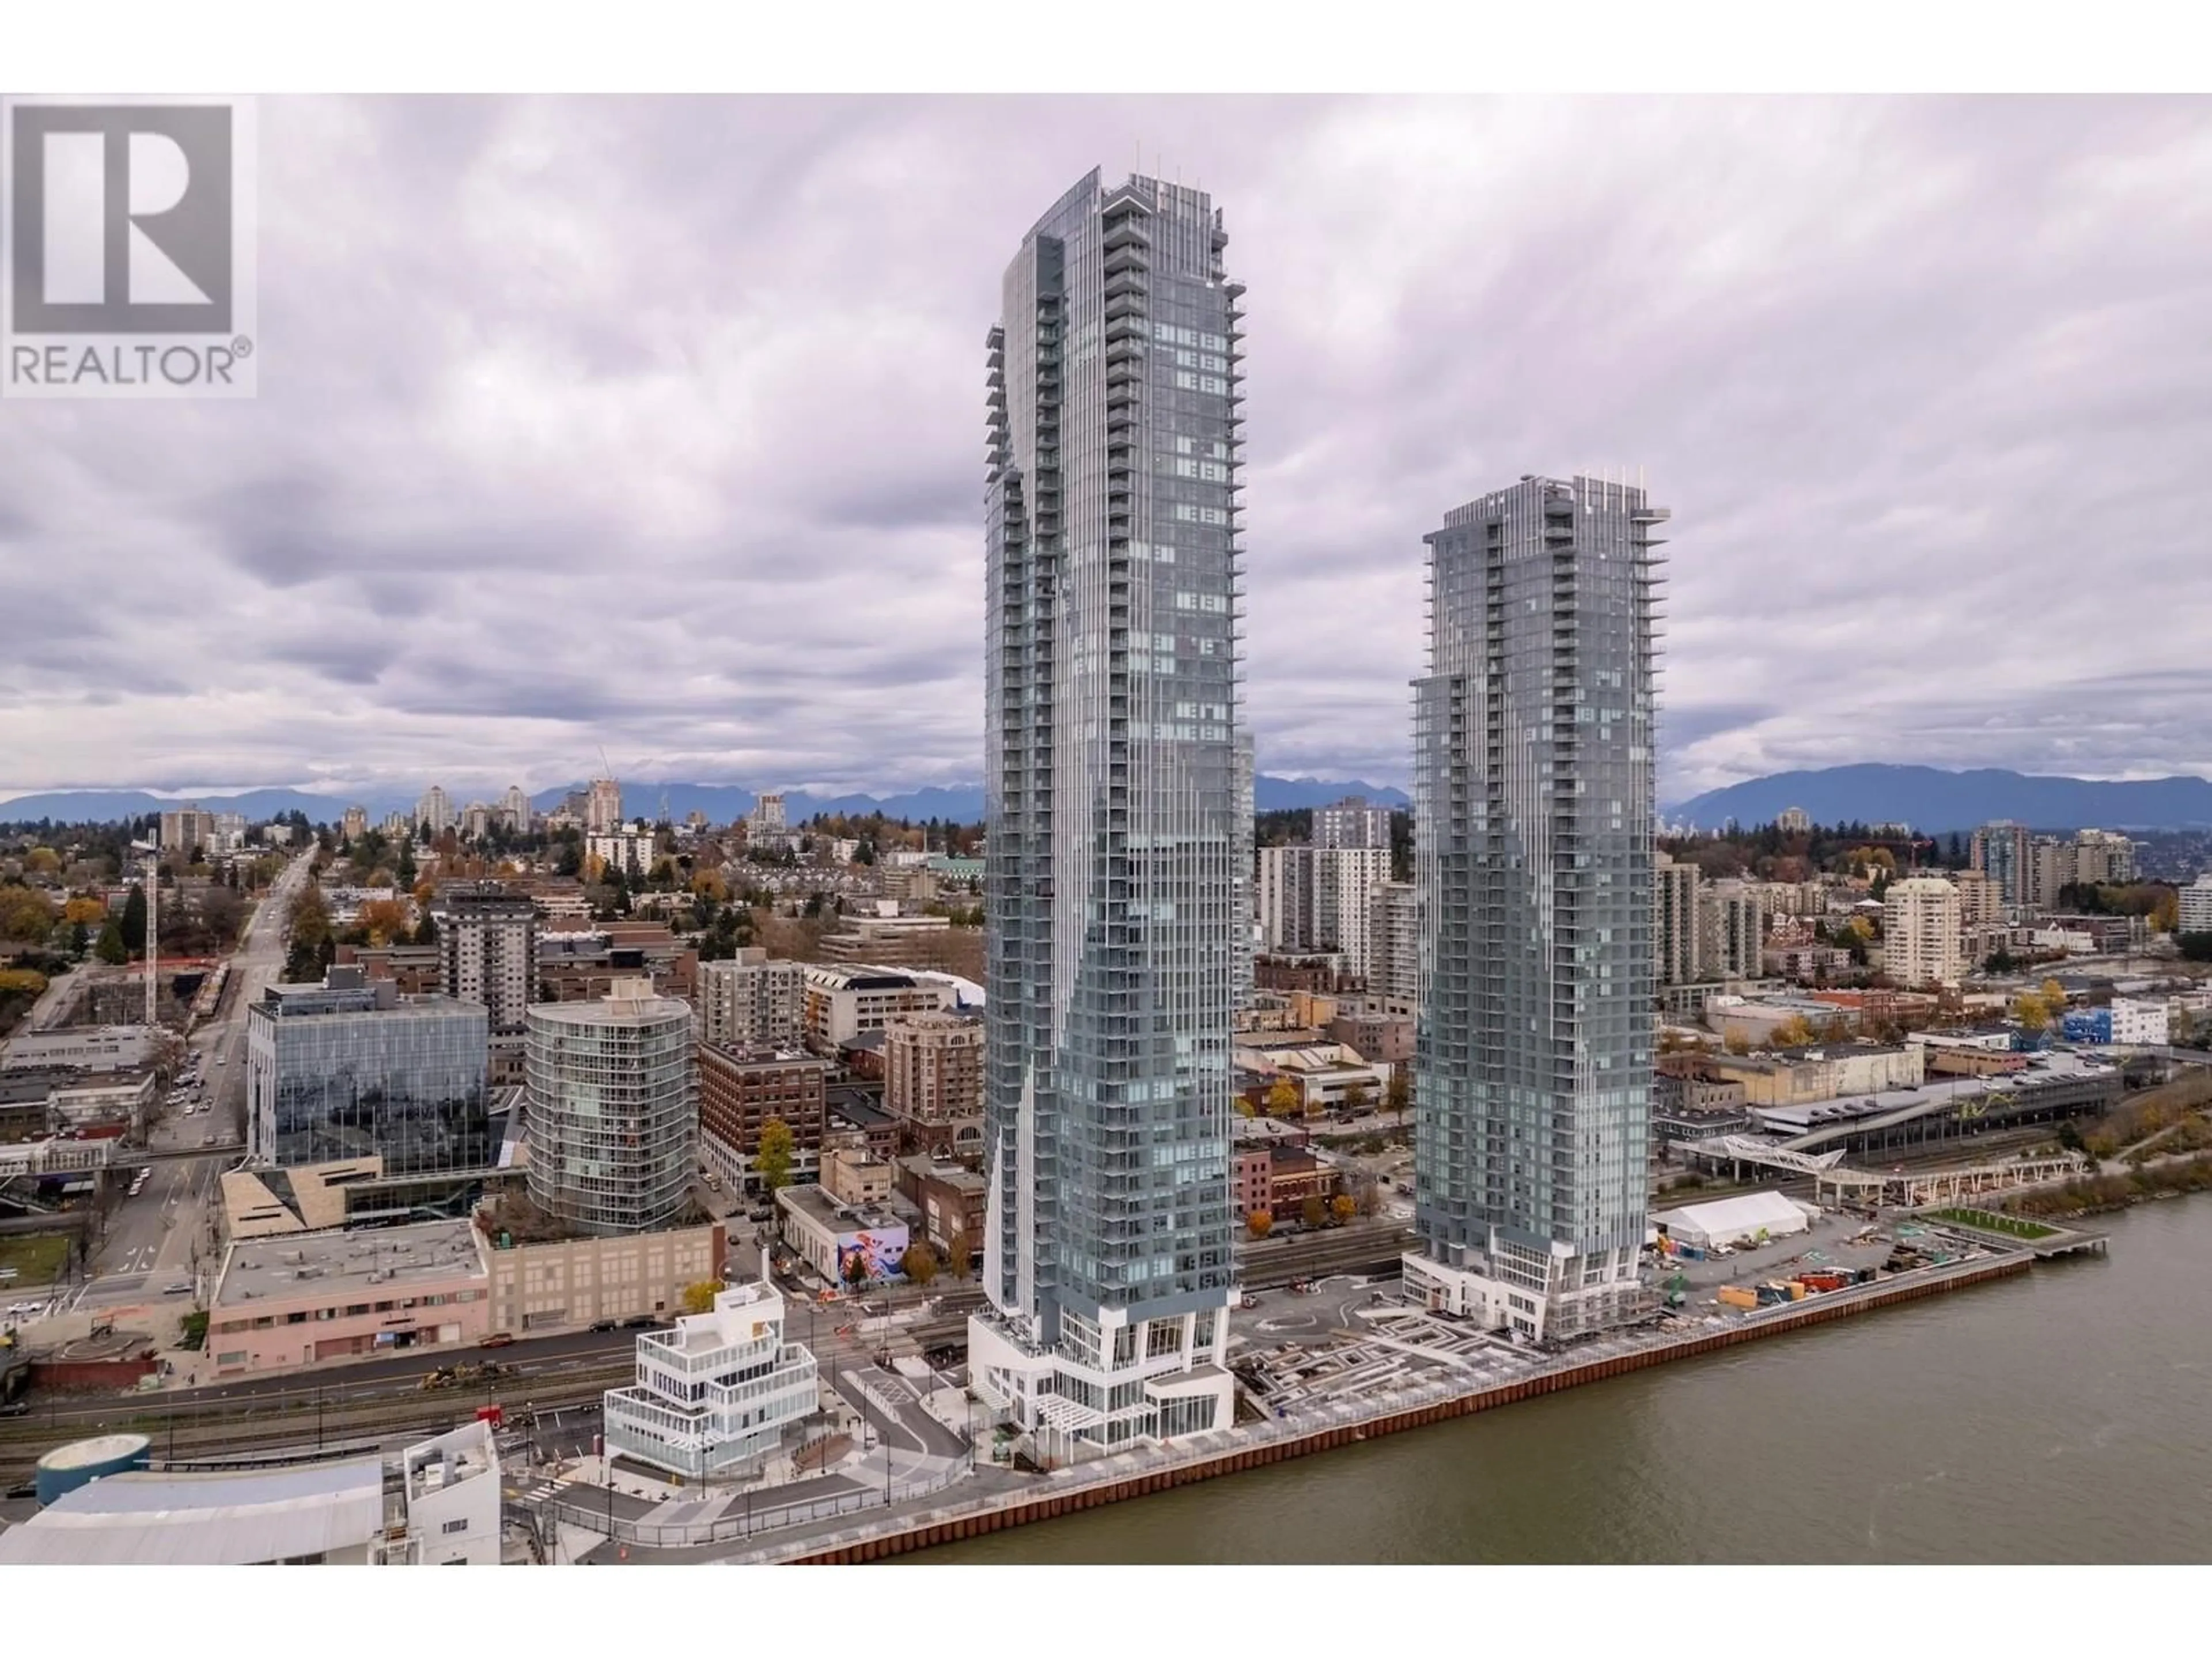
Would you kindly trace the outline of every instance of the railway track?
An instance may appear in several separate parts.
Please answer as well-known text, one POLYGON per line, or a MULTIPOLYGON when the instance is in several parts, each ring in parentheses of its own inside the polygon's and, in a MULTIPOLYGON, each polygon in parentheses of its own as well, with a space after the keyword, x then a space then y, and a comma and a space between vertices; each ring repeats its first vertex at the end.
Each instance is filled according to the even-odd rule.
POLYGON ((327 1389, 319 1408, 313 1391, 229 1405, 200 1402, 164 1411, 156 1396, 117 1396, 100 1417, 57 1415, 52 1421, 36 1413, 0 1423, 0 1474, 14 1480, 27 1474, 46 1452, 72 1439, 108 1433, 143 1433, 153 1440, 156 1455, 163 1457, 246 1452, 421 1431, 435 1433, 471 1419, 483 1405, 502 1405, 512 1413, 526 1403, 544 1411, 597 1403, 605 1390, 633 1379, 634 1364, 547 1376, 527 1376, 433 1390, 386 1389, 375 1397, 337 1398, 327 1389))

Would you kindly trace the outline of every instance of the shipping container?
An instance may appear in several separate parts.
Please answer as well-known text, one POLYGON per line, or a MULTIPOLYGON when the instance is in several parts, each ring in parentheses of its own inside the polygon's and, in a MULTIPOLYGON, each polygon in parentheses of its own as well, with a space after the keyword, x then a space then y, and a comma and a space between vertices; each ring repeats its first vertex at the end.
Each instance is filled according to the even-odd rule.
POLYGON ((1744 1309, 1754 1308, 1759 1304, 1757 1295, 1749 1289, 1735 1286, 1724 1286, 1717 1293, 1717 1300, 1724 1305, 1744 1309))

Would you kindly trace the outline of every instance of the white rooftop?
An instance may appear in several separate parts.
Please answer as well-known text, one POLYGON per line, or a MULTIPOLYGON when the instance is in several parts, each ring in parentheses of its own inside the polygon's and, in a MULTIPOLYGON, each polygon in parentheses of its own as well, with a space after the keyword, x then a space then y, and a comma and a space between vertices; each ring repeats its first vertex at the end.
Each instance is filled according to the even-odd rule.
POLYGON ((0 1534, 0 1564, 108 1565, 220 1565, 264 1564, 366 1546, 382 1531, 386 1522, 383 1462, 369 1460, 241 1473, 171 1474, 133 1472, 111 1475, 69 1492, 28 1521, 0 1534))

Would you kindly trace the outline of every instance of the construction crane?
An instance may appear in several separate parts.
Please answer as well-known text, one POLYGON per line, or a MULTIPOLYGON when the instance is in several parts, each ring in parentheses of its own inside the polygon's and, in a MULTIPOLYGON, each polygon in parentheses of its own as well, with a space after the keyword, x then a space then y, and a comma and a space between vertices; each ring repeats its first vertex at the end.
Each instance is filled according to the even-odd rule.
POLYGON ((160 865, 158 841, 132 841, 132 851, 143 854, 146 862, 145 891, 146 915, 144 945, 145 981, 145 1023, 149 1029, 158 1024, 158 949, 157 912, 160 865))

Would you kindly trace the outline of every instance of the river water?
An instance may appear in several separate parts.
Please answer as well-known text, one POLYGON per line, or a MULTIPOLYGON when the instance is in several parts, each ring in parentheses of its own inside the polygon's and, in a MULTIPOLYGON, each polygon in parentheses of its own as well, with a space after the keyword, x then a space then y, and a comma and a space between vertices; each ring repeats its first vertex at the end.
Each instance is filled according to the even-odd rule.
POLYGON ((917 1563, 2203 1563, 2212 1560, 2212 1197, 2153 1203, 2094 1223, 2112 1234, 2108 1255, 2064 1260, 2021 1275, 1442 1425, 925 1553, 917 1563))

